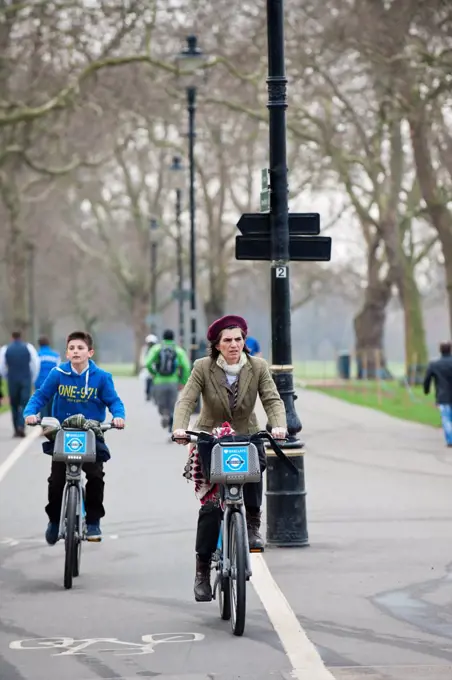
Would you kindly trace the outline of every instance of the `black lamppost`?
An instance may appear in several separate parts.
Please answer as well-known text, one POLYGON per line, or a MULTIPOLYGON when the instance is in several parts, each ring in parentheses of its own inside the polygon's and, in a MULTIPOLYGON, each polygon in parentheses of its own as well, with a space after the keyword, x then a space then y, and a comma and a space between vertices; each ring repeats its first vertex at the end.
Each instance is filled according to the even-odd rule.
POLYGON ((151 288, 150 292, 151 296, 151 318, 152 316, 151 330, 155 333, 157 329, 157 258, 158 238, 157 234, 158 230, 158 223, 155 218, 151 218, 149 224, 150 246, 150 258, 151 280, 151 288))
POLYGON ((284 447, 299 471, 299 477, 290 476, 278 458, 269 457, 267 472, 267 542, 269 546, 308 546, 304 482, 304 465, 301 442, 296 437, 301 428, 301 423, 296 412, 294 402, 296 398, 293 385, 289 264, 289 229, 286 139, 286 84, 284 57, 284 23, 283 0, 267 0, 268 73, 269 146, 271 261, 272 373, 286 411, 289 439, 284 447))
POLYGON ((188 137, 189 141, 189 171, 190 175, 189 194, 190 222, 190 278, 191 282, 190 299, 190 356, 192 364, 197 357, 198 344, 197 337, 197 310, 196 287, 196 242, 195 219, 195 167, 194 156, 195 120, 197 85, 201 76, 200 70, 205 60, 202 50, 197 46, 197 37, 192 35, 187 37, 187 47, 177 55, 176 60, 178 67, 179 76, 184 78, 187 94, 187 102, 189 121, 188 137))
POLYGON ((175 156, 170 168, 171 172, 171 186, 176 192, 176 221, 177 233, 176 237, 177 251, 177 277, 178 283, 177 290, 179 326, 179 343, 181 347, 185 347, 185 327, 184 304, 183 268, 182 251, 181 206, 182 208, 182 192, 184 185, 184 170, 180 157, 175 156))

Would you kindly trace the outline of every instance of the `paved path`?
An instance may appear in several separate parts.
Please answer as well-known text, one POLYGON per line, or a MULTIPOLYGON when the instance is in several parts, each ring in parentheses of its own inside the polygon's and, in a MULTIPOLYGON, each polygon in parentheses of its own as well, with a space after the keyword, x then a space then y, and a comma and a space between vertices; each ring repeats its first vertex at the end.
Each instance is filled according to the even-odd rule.
POLYGON ((452 680, 452 451, 446 448, 439 430, 399 420, 363 407, 351 405, 313 391, 300 391, 297 403, 303 418, 307 454, 305 459, 308 494, 308 521, 311 547, 300 551, 267 551, 265 559, 307 633, 338 680, 421 680, 452 680))
POLYGON ((451 534, 452 516, 450 455, 436 430, 407 423, 315 393, 300 391, 299 407, 305 427, 310 547, 298 550, 268 550, 263 561, 255 562, 255 587, 266 603, 268 613, 251 587, 245 637, 232 637, 228 624, 219 620, 216 603, 199 605, 192 600, 193 548, 197 508, 191 486, 180 476, 186 449, 167 443, 153 407, 143 401, 139 382, 123 379, 117 382, 128 408, 128 430, 108 433, 114 457, 107 467, 108 479, 103 544, 85 546, 81 575, 71 592, 62 588, 63 546, 47 547, 44 542, 46 486, 49 459, 40 453, 40 440, 33 442, 1 479, 1 468, 18 441, 10 440, 8 414, 0 419, 0 680, 87 680, 161 677, 170 680, 305 678, 309 680, 446 680, 452 680, 451 534), (296 616, 328 668, 324 667, 297 624, 296 616), (291 662, 303 664, 293 676, 291 662), (266 573, 266 563, 278 586, 266 573), (278 585, 291 607, 287 607, 278 585))

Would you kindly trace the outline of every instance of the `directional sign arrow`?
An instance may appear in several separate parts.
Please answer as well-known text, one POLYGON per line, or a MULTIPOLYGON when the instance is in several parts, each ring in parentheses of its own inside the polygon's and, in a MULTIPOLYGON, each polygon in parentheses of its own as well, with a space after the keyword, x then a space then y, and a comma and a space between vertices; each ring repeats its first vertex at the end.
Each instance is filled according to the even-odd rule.
MULTIPOLYGON (((329 261, 331 258, 331 237, 290 235, 289 242, 289 258, 293 261, 329 261)), ((237 260, 271 260, 271 243, 269 235, 263 234, 261 235, 251 234, 236 237, 236 247, 235 256, 237 260)))
MULTIPOLYGON (((316 236, 320 234, 320 215, 317 213, 290 213, 288 217, 289 223, 289 231, 290 235, 309 235, 316 236)), ((260 235, 262 236, 270 234, 270 215, 267 213, 246 213, 241 216, 237 224, 238 229, 244 236, 251 235, 260 235)))

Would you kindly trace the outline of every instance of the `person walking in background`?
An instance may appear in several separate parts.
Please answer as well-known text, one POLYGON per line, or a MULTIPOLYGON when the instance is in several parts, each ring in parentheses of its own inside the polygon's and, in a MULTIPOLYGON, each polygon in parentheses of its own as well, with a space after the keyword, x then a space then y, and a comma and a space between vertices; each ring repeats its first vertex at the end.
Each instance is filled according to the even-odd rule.
MULTIPOLYGON (((35 382, 35 389, 39 389, 42 385, 53 368, 60 365, 61 361, 59 353, 51 347, 48 337, 43 335, 38 340, 39 349, 38 354, 40 361, 40 367, 38 376, 35 382)), ((52 400, 41 409, 41 418, 50 417, 52 413, 52 400)))
POLYGON ((164 331, 162 344, 156 344, 150 349, 146 361, 146 365, 153 378, 153 393, 161 418, 161 424, 163 428, 167 428, 170 433, 172 432, 173 414, 178 395, 179 385, 185 385, 190 375, 191 367, 189 359, 184 349, 175 344, 173 331, 169 329, 164 331))
POLYGON ((450 342, 445 342, 440 344, 440 358, 429 363, 424 380, 423 388, 426 395, 430 393, 430 385, 432 380, 434 381, 436 397, 436 402, 439 408, 441 416, 443 430, 447 446, 452 448, 452 346, 450 342))
POLYGON ((25 437, 25 427, 23 411, 31 395, 32 386, 38 376, 40 364, 38 353, 32 344, 24 342, 19 331, 14 331, 12 335, 12 341, 0 351, 0 374, 7 379, 8 390, 14 431, 13 437, 25 437))

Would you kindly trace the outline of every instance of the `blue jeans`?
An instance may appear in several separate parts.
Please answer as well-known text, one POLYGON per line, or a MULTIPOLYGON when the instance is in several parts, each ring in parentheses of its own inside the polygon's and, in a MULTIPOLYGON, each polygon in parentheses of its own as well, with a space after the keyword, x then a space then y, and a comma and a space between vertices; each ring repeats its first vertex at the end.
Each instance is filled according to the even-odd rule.
POLYGON ((452 446, 452 404, 439 404, 439 407, 446 444, 452 446))

